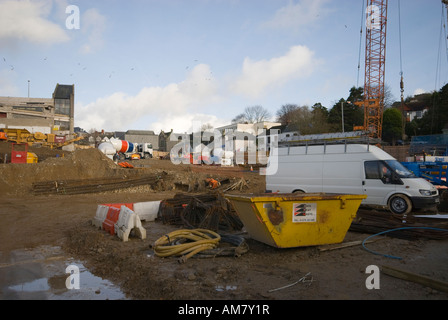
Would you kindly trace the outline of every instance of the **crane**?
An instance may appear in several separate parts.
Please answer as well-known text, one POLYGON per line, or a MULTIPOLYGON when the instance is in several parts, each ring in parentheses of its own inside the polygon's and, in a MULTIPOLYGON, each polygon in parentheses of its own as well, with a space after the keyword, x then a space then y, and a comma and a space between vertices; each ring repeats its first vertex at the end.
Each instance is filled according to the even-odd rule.
POLYGON ((448 0, 442 0, 442 3, 446 5, 445 6, 447 10, 447 21, 448 19, 448 0))
POLYGON ((387 14, 388 0, 367 0, 366 21, 366 37, 365 60, 364 100, 356 104, 364 108, 364 124, 363 128, 369 137, 376 139, 381 139, 382 133, 383 112, 384 108, 385 76, 386 42, 387 20, 387 14))

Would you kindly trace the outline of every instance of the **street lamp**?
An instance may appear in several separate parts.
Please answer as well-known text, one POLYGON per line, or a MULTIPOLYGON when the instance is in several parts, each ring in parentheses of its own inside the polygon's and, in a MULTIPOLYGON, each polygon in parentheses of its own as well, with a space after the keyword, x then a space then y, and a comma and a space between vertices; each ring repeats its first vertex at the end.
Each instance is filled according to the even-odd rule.
MULTIPOLYGON (((342 121, 342 130, 343 134, 345 132, 344 119, 344 101, 341 101, 341 109, 342 117, 341 115, 342 121)), ((352 104, 351 101, 346 101, 346 104, 350 105, 352 104)))

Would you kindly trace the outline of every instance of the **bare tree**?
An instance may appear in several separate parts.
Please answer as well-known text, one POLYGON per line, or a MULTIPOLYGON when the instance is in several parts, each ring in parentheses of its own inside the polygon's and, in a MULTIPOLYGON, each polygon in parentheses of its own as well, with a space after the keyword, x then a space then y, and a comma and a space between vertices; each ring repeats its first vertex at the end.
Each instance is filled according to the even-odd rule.
POLYGON ((214 129, 214 127, 209 123, 205 123, 207 124, 203 124, 201 127, 201 132, 212 129, 214 129))
POLYGON ((238 114, 235 118, 232 119, 232 123, 248 123, 248 120, 246 118, 245 113, 240 113, 242 114, 238 114))
POLYGON ((388 84, 386 84, 384 90, 384 107, 387 108, 391 107, 394 102, 395 102, 395 98, 393 95, 391 88, 388 84))
POLYGON ((296 112, 299 107, 297 105, 293 104, 284 104, 276 113, 278 123, 279 122, 283 125, 287 125, 291 123, 292 122, 294 117, 294 113, 296 112))
POLYGON ((269 119, 271 115, 270 115, 269 111, 262 107, 263 106, 256 106, 246 107, 243 113, 240 114, 235 117, 232 121, 232 123, 256 123, 265 121, 269 119))

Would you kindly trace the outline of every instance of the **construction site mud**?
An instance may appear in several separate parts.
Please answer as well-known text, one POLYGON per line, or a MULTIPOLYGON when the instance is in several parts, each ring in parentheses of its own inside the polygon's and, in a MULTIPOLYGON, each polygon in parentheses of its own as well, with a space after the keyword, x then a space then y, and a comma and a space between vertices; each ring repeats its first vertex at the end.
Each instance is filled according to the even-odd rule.
MULTIPOLYGON (((181 264, 175 256, 162 258, 154 254, 154 242, 173 231, 190 227, 182 223, 174 224, 161 220, 142 222, 147 233, 145 239, 132 237, 126 242, 91 225, 98 205, 106 203, 129 203, 172 199, 178 194, 197 195, 223 193, 260 193, 265 191, 264 177, 249 167, 234 167, 175 165, 168 160, 152 159, 136 160, 134 168, 122 168, 95 149, 78 150, 73 153, 39 149, 32 150, 39 156, 39 163, 31 164, 0 163, 0 260, 0 299, 19 299, 23 297, 12 289, 27 281, 26 277, 13 278, 15 268, 34 261, 19 261, 14 254, 18 250, 39 250, 43 248, 57 248, 67 261, 74 259, 81 262, 93 275, 111 282, 123 291, 123 296, 101 296, 105 299, 195 300, 331 300, 335 299, 376 300, 402 299, 407 300, 447 300, 448 294, 446 290, 448 257, 448 238, 444 232, 439 238, 430 238, 422 234, 407 234, 406 238, 388 235, 380 236, 366 245, 361 243, 375 232, 364 229, 349 230, 343 242, 347 245, 338 249, 326 246, 319 246, 283 249, 275 248, 252 239, 243 228, 223 231, 244 239, 246 247, 237 254, 190 258, 181 264), (36 186, 48 184, 49 192, 56 185, 69 181, 88 180, 90 187, 96 179, 98 185, 104 185, 104 180, 128 181, 143 177, 152 177, 147 184, 120 184, 105 190, 94 190, 84 193, 52 192, 36 193, 36 186), (368 267, 372 266, 389 267, 408 272, 426 279, 424 283, 403 279, 381 272, 379 288, 368 289, 366 284, 369 276, 368 267), (216 190, 211 190, 205 182, 208 177, 223 182, 216 190), (397 255, 399 259, 388 257, 397 255)), ((64 284, 68 276, 63 265, 46 289, 51 290, 56 287, 65 292, 64 284)), ((51 295, 30 296, 25 298, 53 299, 51 295)), ((0 143, 0 153, 6 153, 10 146, 0 143)), ((360 209, 359 213, 370 214, 375 211, 360 209)), ((408 226, 415 222, 408 219, 408 226)))

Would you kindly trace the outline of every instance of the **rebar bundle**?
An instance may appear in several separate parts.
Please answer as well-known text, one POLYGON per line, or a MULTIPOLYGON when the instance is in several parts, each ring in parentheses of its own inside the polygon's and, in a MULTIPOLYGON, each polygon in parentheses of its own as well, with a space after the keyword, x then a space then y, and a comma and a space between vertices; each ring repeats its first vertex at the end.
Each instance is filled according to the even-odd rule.
POLYGON ((182 225, 191 228, 204 228, 216 231, 221 230, 241 230, 243 225, 230 203, 218 194, 208 193, 199 195, 188 195, 178 194, 173 199, 169 199, 162 201, 159 212, 159 218, 166 224, 182 225))
POLYGON ((407 215, 407 216, 392 214, 390 212, 372 211, 367 211, 359 210, 355 219, 351 224, 350 231, 370 233, 378 233, 389 230, 397 229, 405 227, 420 227, 413 229, 402 229, 388 233, 388 236, 409 240, 423 238, 436 240, 447 239, 448 237, 448 222, 445 220, 416 217, 413 215, 407 215), (435 230, 430 228, 446 229, 446 231, 440 230, 435 230))
POLYGON ((85 179, 75 180, 69 180, 47 181, 33 183, 32 190, 35 195, 39 195, 60 194, 67 195, 91 193, 95 193, 108 191, 132 187, 146 185, 154 186, 161 178, 153 174, 148 176, 142 176, 135 178, 129 178, 125 179, 121 178, 85 179))

